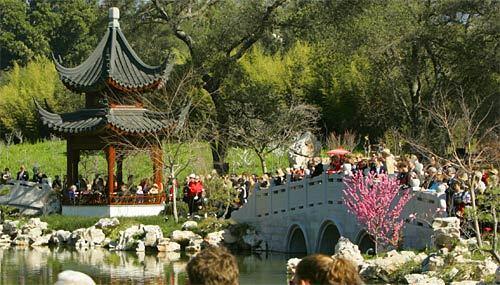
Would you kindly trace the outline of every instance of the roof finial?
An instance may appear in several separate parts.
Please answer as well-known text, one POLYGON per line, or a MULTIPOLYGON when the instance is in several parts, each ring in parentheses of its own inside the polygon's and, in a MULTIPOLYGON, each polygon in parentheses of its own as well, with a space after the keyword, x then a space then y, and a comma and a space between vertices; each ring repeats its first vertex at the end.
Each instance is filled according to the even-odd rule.
POLYGON ((107 26, 114 28, 119 28, 120 26, 118 20, 120 16, 120 13, 118 8, 116 7, 111 7, 109 10, 109 25, 107 26))

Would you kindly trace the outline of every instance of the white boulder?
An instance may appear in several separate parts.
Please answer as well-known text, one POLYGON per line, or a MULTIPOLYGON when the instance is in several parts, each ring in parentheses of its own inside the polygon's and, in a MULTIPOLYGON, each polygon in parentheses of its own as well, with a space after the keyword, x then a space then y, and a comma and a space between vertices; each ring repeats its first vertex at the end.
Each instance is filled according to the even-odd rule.
POLYGON ((113 228, 119 225, 120 223, 118 219, 116 218, 101 218, 95 225, 96 228, 104 229, 113 228))
POLYGON ((58 274, 58 279, 54 285, 93 285, 97 284, 92 280, 92 278, 85 274, 81 272, 69 270, 67 270, 58 274))
POLYGON ((298 264, 301 260, 302 259, 296 258, 292 258, 287 261, 287 274, 293 275, 294 273, 295 275, 295 270, 298 264))
POLYGON ((335 252, 334 256, 336 257, 340 257, 345 258, 352 261, 356 266, 360 266, 364 263, 364 259, 357 245, 353 244, 349 239, 344 237, 340 237, 335 247, 335 252))
POLYGON ((182 226, 182 230, 190 230, 194 229, 198 227, 198 223, 195 221, 187 221, 185 222, 184 222, 182 226))
POLYGON ((193 231, 187 231, 175 230, 171 235, 171 240, 180 244, 182 245, 180 246, 185 246, 189 245, 191 240, 196 239, 201 239, 201 236, 192 232, 193 231))
POLYGON ((176 243, 177 242, 169 241, 171 240, 167 238, 163 238, 158 241, 158 243, 157 248, 159 252, 178 252, 182 249, 181 248, 180 244, 176 243))
POLYGON ((45 234, 47 235, 40 236, 34 239, 31 240, 33 240, 33 244, 32 242, 31 246, 44 246, 48 245, 52 235, 50 234, 45 234))
POLYGON ((460 239, 460 220, 455 217, 448 217, 446 218, 435 218, 432 224, 433 232, 432 238, 432 242, 436 248, 444 248, 442 247, 450 248, 454 245, 457 244, 460 239))
POLYGON ((204 242, 205 240, 206 245, 211 246, 218 246, 222 243, 223 239, 223 235, 224 231, 220 231, 216 232, 213 232, 206 235, 204 242))
POLYGON ((101 245, 104 241, 106 237, 102 229, 97 228, 94 226, 93 226, 86 229, 84 235, 84 239, 88 241, 90 244, 97 245, 101 245))
POLYGON ((163 233, 160 227, 156 225, 147 225, 143 227, 144 233, 145 231, 144 242, 145 246, 150 247, 156 247, 158 243, 158 240, 163 238, 163 233))

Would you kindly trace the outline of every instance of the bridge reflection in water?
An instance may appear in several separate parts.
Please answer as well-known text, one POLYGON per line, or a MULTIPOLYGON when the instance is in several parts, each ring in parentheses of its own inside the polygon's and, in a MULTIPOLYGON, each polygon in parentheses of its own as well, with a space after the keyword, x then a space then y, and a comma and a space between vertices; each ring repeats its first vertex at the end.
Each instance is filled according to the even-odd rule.
MULTIPOLYGON (((343 174, 324 174, 323 175, 268 188, 257 188, 249 199, 247 204, 232 214, 232 218, 239 222, 245 222, 254 226, 266 242, 269 250, 293 253, 309 253, 320 252, 329 254, 334 252, 334 248, 338 240, 342 236, 349 238, 352 242, 358 244, 363 253, 374 246, 370 236, 358 225, 354 216, 348 212, 343 200, 343 174)), ((432 231, 429 225, 433 218, 439 206, 439 199, 434 193, 414 191, 413 196, 403 211, 403 217, 407 217, 411 213, 418 213, 419 221, 406 220, 403 232, 403 247, 419 249, 424 248, 428 245, 432 231)))

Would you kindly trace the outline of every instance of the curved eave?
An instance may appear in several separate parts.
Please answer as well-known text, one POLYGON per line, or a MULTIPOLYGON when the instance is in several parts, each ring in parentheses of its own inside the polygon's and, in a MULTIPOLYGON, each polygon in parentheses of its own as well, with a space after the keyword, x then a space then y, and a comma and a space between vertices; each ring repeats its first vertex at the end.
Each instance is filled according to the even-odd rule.
MULTIPOLYGON (((106 124, 104 117, 98 116, 91 116, 86 118, 75 120, 66 120, 62 117, 66 115, 64 114, 62 115, 49 112, 39 105, 36 100, 35 103, 40 119, 44 125, 48 127, 51 131, 60 134, 74 134, 87 133, 94 132, 102 128, 106 124)), ((65 114, 70 116, 73 114, 65 114)))
POLYGON ((64 85, 70 90, 81 93, 102 91, 109 88, 122 93, 147 92, 159 89, 163 86, 166 80, 173 69, 173 65, 166 60, 161 66, 151 66, 144 63, 137 55, 132 48, 119 28, 109 28, 104 36, 90 56, 81 64, 77 67, 71 68, 64 67, 54 58, 56 68, 64 85))

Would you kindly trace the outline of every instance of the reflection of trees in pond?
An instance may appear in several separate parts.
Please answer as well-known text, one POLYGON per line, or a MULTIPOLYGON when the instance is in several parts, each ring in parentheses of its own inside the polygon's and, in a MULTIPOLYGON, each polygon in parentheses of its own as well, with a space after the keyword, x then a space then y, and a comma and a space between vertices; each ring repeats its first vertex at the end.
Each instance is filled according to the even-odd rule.
POLYGON ((56 248, 52 250, 46 246, 34 249, 0 249, 0 280, 5 284, 52 284, 56 281, 58 273, 65 270, 74 270, 83 272, 89 275, 99 284, 120 284, 125 281, 134 283, 139 282, 143 284, 184 284, 185 278, 185 261, 171 261, 180 258, 180 254, 157 254, 121 252, 113 252, 100 248, 91 249, 83 251, 73 251, 56 248))

